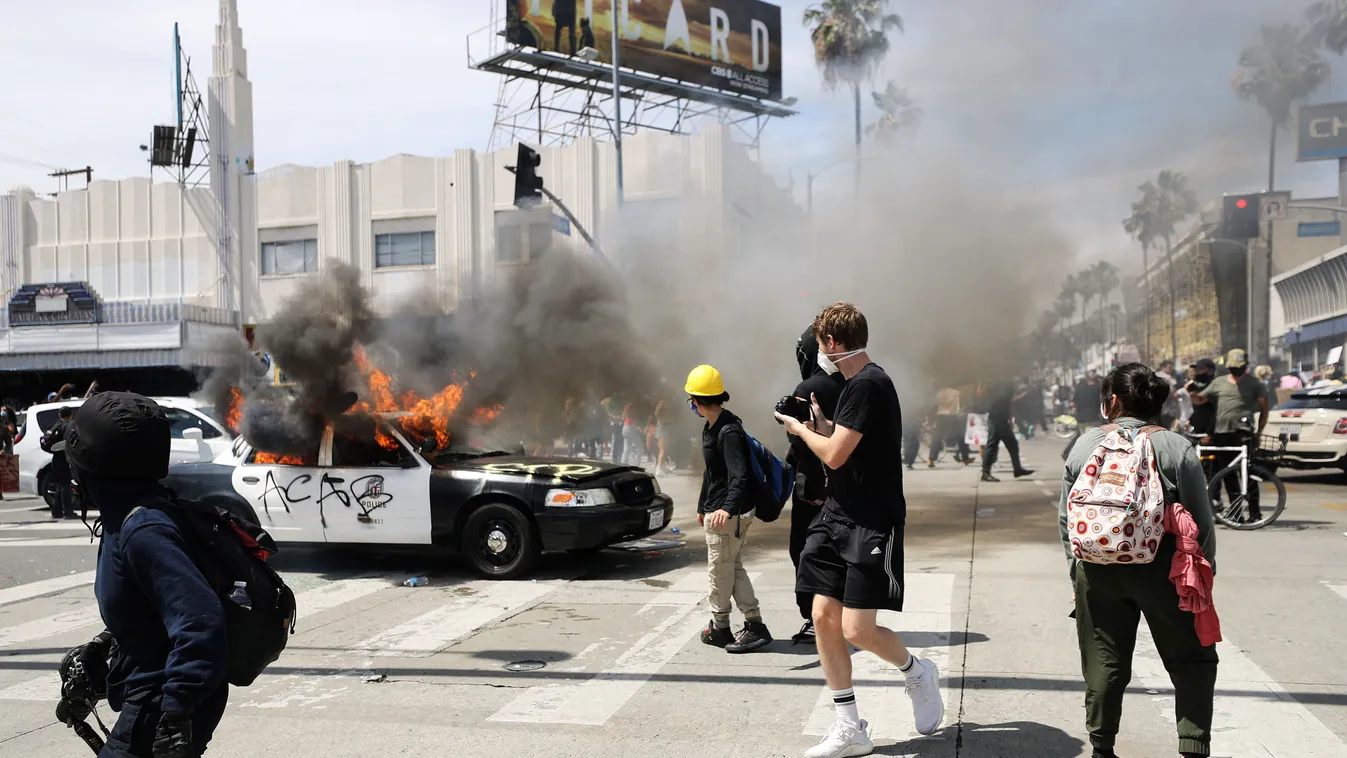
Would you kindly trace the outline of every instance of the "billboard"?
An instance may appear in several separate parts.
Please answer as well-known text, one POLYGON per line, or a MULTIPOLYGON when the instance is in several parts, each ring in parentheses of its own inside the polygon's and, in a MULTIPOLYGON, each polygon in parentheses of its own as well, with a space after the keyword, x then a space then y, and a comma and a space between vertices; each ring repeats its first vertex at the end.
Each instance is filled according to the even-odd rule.
POLYGON ((638 71, 744 95, 774 100, 781 100, 781 8, 758 0, 506 0, 506 38, 511 43, 571 56, 587 46, 598 51, 597 63, 611 64, 614 1, 618 4, 621 65, 638 71))
POLYGON ((1299 111, 1297 133, 1298 161, 1311 161, 1347 157, 1347 102, 1304 106, 1299 111))

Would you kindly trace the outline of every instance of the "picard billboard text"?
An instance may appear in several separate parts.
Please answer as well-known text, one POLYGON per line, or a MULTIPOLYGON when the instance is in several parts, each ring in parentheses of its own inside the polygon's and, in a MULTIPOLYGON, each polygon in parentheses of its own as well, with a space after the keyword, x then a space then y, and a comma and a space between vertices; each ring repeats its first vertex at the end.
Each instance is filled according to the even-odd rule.
MULTIPOLYGON (((758 98, 780 100, 782 91, 781 8, 758 0, 615 0, 618 7, 621 66, 650 74, 758 98)), ((511 43, 570 56, 587 47, 599 52, 597 63, 612 64, 613 0, 506 0, 506 39, 511 43)))

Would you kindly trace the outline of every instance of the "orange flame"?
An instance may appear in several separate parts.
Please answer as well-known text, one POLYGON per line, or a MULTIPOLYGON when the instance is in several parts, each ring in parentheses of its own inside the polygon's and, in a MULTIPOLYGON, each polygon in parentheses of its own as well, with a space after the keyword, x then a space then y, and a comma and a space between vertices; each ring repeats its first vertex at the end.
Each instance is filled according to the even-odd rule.
POLYGON ((259 451, 255 454, 254 463, 265 464, 290 465, 304 465, 304 461, 302 457, 298 456, 286 455, 259 451))
POLYGON ((234 434, 238 434, 240 427, 242 412, 243 396, 239 389, 230 387, 230 400, 226 418, 226 426, 229 431, 234 434))
MULTIPOLYGON (((355 406, 356 410, 369 413, 400 412, 406 414, 396 420, 403 432, 418 440, 434 438, 438 449, 446 449, 450 441, 449 421, 463 400, 465 384, 451 383, 430 397, 422 397, 412 390, 394 395, 390 376, 374 366, 363 348, 356 347, 355 360, 368 389, 365 399, 355 406)), ((495 419, 503 409, 500 405, 475 410, 472 416, 472 423, 480 425, 495 419)), ((376 441, 385 448, 393 449, 398 445, 390 435, 376 431, 376 441)), ((471 372, 469 377, 475 377, 477 373, 471 372)))

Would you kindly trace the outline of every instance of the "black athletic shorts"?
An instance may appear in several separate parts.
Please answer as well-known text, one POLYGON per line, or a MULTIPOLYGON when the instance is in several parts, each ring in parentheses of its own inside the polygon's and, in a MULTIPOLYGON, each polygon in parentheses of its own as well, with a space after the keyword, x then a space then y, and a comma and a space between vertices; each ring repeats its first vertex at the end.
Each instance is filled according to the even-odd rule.
POLYGON ((903 533, 901 525, 888 533, 851 523, 825 509, 811 526, 798 564, 796 592, 819 594, 841 600, 844 607, 858 609, 877 609, 901 611, 903 603, 903 533))

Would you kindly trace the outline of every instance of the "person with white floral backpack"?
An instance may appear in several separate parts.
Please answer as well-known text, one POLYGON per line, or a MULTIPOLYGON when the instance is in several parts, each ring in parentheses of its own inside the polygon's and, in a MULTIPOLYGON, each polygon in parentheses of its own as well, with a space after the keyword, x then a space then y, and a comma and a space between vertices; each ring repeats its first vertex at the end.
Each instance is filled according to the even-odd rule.
POLYGON ((1214 642, 1220 638, 1209 596, 1216 549, 1211 506, 1199 458, 1189 440, 1155 425, 1170 391, 1169 384, 1141 363, 1128 363, 1113 370, 1101 385, 1101 412, 1107 423, 1084 432, 1069 454, 1064 473, 1058 525, 1075 589, 1075 613, 1086 690, 1085 707, 1093 758, 1117 758, 1114 751, 1140 618, 1146 619, 1159 654, 1174 684, 1179 755, 1191 758, 1210 755, 1211 725, 1218 660, 1214 642))

